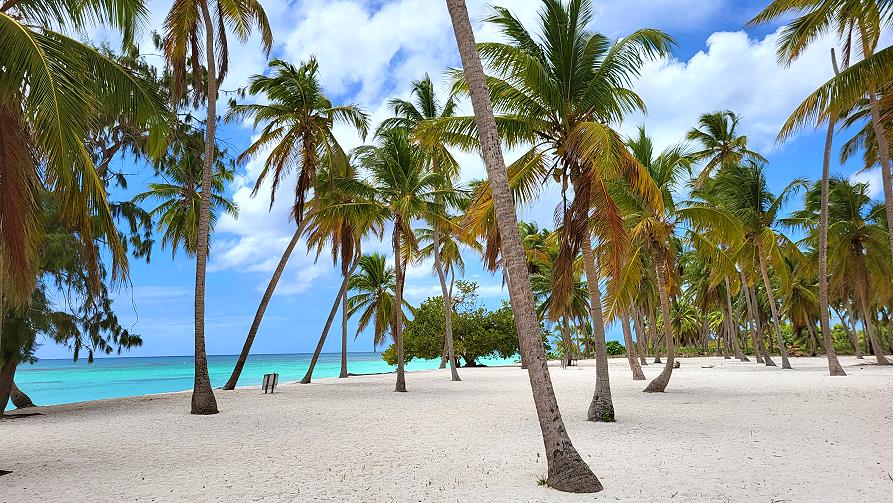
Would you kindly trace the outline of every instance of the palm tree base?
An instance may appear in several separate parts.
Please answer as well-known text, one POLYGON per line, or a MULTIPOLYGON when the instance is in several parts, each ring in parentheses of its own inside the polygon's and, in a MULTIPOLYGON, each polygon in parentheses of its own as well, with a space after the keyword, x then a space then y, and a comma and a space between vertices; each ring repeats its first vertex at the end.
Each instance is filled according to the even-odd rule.
POLYGON ((192 395, 191 406, 191 414, 198 415, 211 415, 216 414, 219 412, 216 401, 212 390, 206 391, 194 391, 192 395))
POLYGON ((588 409, 587 420, 593 422, 615 422, 615 414, 613 406, 610 399, 606 400, 597 395, 595 395, 588 409))
POLYGON ((555 452, 549 464, 549 471, 546 485, 558 491, 573 493, 595 493, 603 490, 603 486, 573 447, 568 444, 567 449, 555 452))

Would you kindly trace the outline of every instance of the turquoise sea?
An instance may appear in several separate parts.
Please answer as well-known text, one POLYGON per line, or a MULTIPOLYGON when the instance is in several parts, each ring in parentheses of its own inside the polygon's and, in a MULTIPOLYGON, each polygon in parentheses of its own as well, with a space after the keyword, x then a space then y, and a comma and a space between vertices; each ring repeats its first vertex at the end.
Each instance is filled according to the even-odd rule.
MULTIPOLYGON (((38 405, 48 405, 176 391, 191 389, 193 384, 193 356, 167 356, 163 357, 129 357, 97 358, 91 365, 84 360, 74 362, 70 359, 42 359, 32 365, 20 365, 16 371, 15 382, 38 405)), ((311 354, 301 354, 251 355, 240 377, 239 386, 260 385, 264 373, 279 372, 280 383, 300 380, 308 368, 311 354)), ((348 371, 354 374, 393 372, 396 368, 386 364, 379 353, 358 353, 348 353, 348 371)), ((237 355, 212 355, 208 357, 210 378, 214 387, 222 386, 228 378, 237 359, 237 355)), ((322 353, 314 371, 314 378, 337 377, 340 372, 340 353, 322 353)), ((407 365, 407 370, 420 370, 437 368, 440 360, 414 360, 407 365)), ((511 364, 515 360, 483 359, 479 363, 490 365, 511 364)))

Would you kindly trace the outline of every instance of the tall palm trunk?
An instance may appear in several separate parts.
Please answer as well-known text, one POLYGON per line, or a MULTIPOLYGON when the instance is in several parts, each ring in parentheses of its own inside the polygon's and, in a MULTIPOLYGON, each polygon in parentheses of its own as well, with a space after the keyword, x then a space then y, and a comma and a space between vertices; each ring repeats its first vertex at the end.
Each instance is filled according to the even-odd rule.
POLYGON ((654 355, 653 363, 658 364, 662 363, 660 356, 660 348, 659 346, 660 340, 656 316, 652 307, 649 307, 648 314, 648 321, 650 328, 651 338, 653 342, 652 347, 654 355))
POLYGON ((206 78, 207 82, 207 110, 206 133, 201 190, 200 209, 196 250, 195 315, 195 367, 194 386, 191 403, 191 413, 203 415, 218 413, 218 409, 209 378, 205 340, 205 295, 206 273, 210 223, 210 210, 212 171, 215 161, 215 145, 217 86, 214 37, 214 27, 207 2, 200 2, 201 13, 203 18, 205 35, 205 53, 207 60, 206 78))
POLYGON ((6 358, 0 366, 0 417, 2 417, 7 406, 12 388, 14 384, 14 378, 15 372, 18 362, 17 358, 6 358))
MULTIPOLYGON (((348 378, 347 353, 348 327, 348 307, 346 289, 341 298, 342 315, 341 332, 341 365, 339 378, 348 378)), ((343 278, 348 284, 352 273, 348 269, 346 263, 342 260, 342 272, 343 278)), ((357 257, 361 256, 358 252, 357 257)), ((354 262, 358 263, 358 259, 354 262)))
POLYGON ((260 325, 266 310, 291 255, 298 242, 303 231, 303 218, 299 217, 301 220, 298 224, 295 232, 285 250, 270 280, 259 305, 240 354, 233 371, 229 379, 222 389, 225 390, 233 390, 237 384, 238 380, 246 362, 260 325))
POLYGON ((647 336, 644 327, 644 322, 642 319, 641 312, 636 305, 634 308, 634 315, 633 319, 636 332, 636 339, 638 350, 639 361, 640 365, 647 366, 646 351, 647 342, 646 341, 647 336))
POLYGON ((752 308, 753 310, 752 315, 756 328, 756 332, 760 349, 763 354, 766 367, 767 366, 776 366, 775 362, 771 359, 770 353, 766 346, 766 342, 763 336, 763 328, 758 307, 758 303, 756 291, 756 286, 747 288, 750 295, 752 308))
POLYGON ((569 323, 567 317, 562 316, 559 326, 564 351, 563 360, 566 366, 571 366, 575 352, 574 345, 571 336, 569 323))
POLYGON ((36 407, 30 397, 18 388, 14 381, 13 382, 10 394, 10 399, 15 407, 18 409, 22 409, 36 407))
POLYGON ((594 393, 588 411, 587 417, 589 421, 613 422, 615 418, 610 386, 604 324, 598 274, 597 275, 595 259, 587 226, 587 234, 582 241, 581 247, 584 270, 586 275, 590 304, 590 312, 593 328, 593 339, 595 348, 596 382, 594 393))
POLYGON ((669 295, 667 291, 667 272, 666 261, 660 258, 655 266, 658 284, 661 307, 664 321, 663 325, 664 337, 666 341, 667 352, 666 357, 667 361, 663 371, 654 379, 649 384, 643 391, 648 393, 659 392, 664 392, 670 380, 673 368, 675 355, 675 347, 670 314, 669 295))
POLYGON ((445 344, 446 356, 449 361, 452 381, 461 381, 456 368, 456 359, 454 353, 454 346, 452 324, 452 302, 450 292, 447 285, 440 255, 440 233, 435 224, 434 235, 434 263, 441 287, 445 320, 445 344))
POLYGON ((344 275, 341 286, 337 294, 318 342, 311 359, 310 364, 304 376, 299 383, 308 385, 311 381, 313 371, 324 346, 326 339, 338 310, 338 308, 344 301, 348 287, 349 279, 359 262, 359 255, 354 260, 349 272, 344 275))
POLYGON ((401 244, 400 233, 403 227, 401 218, 398 216, 395 220, 392 241, 394 255, 396 283, 395 288, 395 307, 393 333, 396 347, 397 359, 397 377, 395 389, 396 392, 406 392, 405 375, 404 349, 402 332, 403 326, 402 299, 403 289, 403 263, 401 257, 401 244))
POLYGON ((856 330, 856 321, 853 315, 852 303, 849 295, 846 291, 843 296, 845 300, 845 304, 844 309, 846 313, 846 318, 840 316, 841 323, 851 342, 857 359, 864 359, 861 347, 856 330))
POLYGON ((533 295, 529 280, 526 258, 521 244, 514 204, 508 183, 506 170, 482 66, 464 0, 446 0, 451 18, 475 115, 485 165, 493 196, 500 234, 504 266, 508 271, 508 284, 517 330, 519 335, 522 358, 527 367, 532 393, 543 438, 548 469, 547 484, 558 490, 578 493, 599 491, 604 488, 573 446, 564 425, 552 385, 542 343, 539 322, 534 309, 533 295))
POLYGON ((738 334, 736 329, 737 323, 733 321, 733 308, 730 290, 730 282, 727 276, 725 278, 726 296, 728 316, 728 332, 736 358, 743 362, 750 361, 742 352, 738 339, 738 334))
POLYGON ((883 349, 877 337, 874 326, 874 316, 870 309, 867 297, 866 288, 863 284, 858 287, 864 328, 867 333, 871 346, 876 358, 878 365, 890 365, 891 363, 884 355, 883 349))
POLYGON ((746 278, 743 273, 739 271, 739 274, 742 286, 742 295, 744 296, 746 309, 748 314, 748 323, 754 347, 754 351, 757 363, 764 363, 764 356, 768 356, 764 350, 762 337, 752 301, 750 288, 747 283, 746 278))
POLYGON ((627 357, 633 376, 633 380, 645 380, 645 376, 633 351, 633 343, 629 323, 630 321, 627 313, 623 312, 621 315, 621 321, 624 339, 624 343, 627 349, 627 357))
POLYGON ((757 252, 759 263, 760 271, 763 279, 764 287, 766 291, 777 339, 777 342, 782 361, 782 369, 790 369, 792 368, 788 359, 787 351, 785 347, 780 325, 780 319, 771 286, 765 261, 764 255, 759 248, 757 252))

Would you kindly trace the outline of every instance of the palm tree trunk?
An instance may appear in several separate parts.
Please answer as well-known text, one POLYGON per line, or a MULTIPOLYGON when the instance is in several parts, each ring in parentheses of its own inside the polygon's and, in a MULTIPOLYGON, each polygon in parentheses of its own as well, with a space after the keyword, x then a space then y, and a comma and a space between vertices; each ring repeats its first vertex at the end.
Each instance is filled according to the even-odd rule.
POLYGON ((870 89, 868 95, 872 121, 872 125, 878 146, 882 182, 885 199, 885 209, 888 225, 888 234, 891 253, 893 253, 893 173, 890 172, 893 167, 891 163, 889 146, 887 143, 875 89, 870 89))
POLYGON ((434 235, 434 263, 441 287, 445 320, 445 342, 447 357, 449 361, 452 381, 461 381, 456 368, 456 361, 454 353, 454 346, 452 324, 452 302, 450 292, 447 285, 440 255, 440 233, 435 224, 434 235))
POLYGON ((766 366, 776 366, 775 362, 771 359, 770 353, 766 347, 766 342, 763 336, 763 329, 759 311, 756 290, 756 286, 747 288, 751 298, 752 314, 753 319, 756 329, 756 333, 760 350, 763 354, 764 360, 766 366))
POLYGON ((615 418, 610 386, 604 324, 598 274, 596 268, 595 258, 591 243, 591 239, 588 235, 583 238, 581 247, 584 270, 586 275, 590 304, 590 312, 593 328, 593 340, 595 348, 596 380, 595 390, 588 411, 587 417, 589 421, 613 422, 615 418))
POLYGON ((675 351, 674 337, 672 333, 672 328, 669 301, 667 289, 667 280, 666 261, 661 258, 659 258, 655 267, 657 277, 662 314, 664 321, 663 326, 667 349, 667 360, 663 371, 654 379, 649 384, 643 391, 647 393, 660 392, 664 392, 669 383, 674 365, 675 351))
POLYGON ((563 422, 550 378, 541 337, 539 322, 534 309, 533 295, 529 280, 526 258, 521 244, 514 204, 508 183, 506 169, 497 132, 484 74, 464 0, 446 0, 451 18, 475 115, 484 161, 492 191, 500 234, 504 266, 508 271, 510 297, 520 341, 522 359, 527 366, 532 393, 543 438, 548 469, 547 483, 550 487, 563 491, 582 493, 597 492, 604 488, 583 460, 572 444, 563 422))
POLYGON ((406 392, 405 375, 404 349, 402 332, 403 326, 402 298, 403 288, 403 263, 401 257, 401 245, 400 232, 402 232, 402 222, 399 215, 395 220, 392 238, 392 245, 394 254, 396 282, 395 289, 395 307, 393 333, 396 347, 397 359, 397 376, 395 390, 397 392, 406 392))
POLYGON ((867 299, 866 289, 863 284, 858 287, 863 320, 863 324, 866 331, 876 358, 878 365, 889 365, 892 363, 884 357, 884 352, 877 338, 874 327, 874 314, 870 311, 867 299))
MULTIPOLYGON (((831 152, 832 148, 835 123, 834 118, 829 116, 824 149, 821 188, 821 198, 818 259, 819 264, 819 289, 820 321, 828 363, 830 376, 845 376, 846 374, 839 362, 833 343, 831 331, 829 306, 827 254, 828 244, 830 174, 831 152)), ((835 75, 839 73, 833 49, 831 50, 832 59, 835 75)))
MULTIPOLYGON (((347 353, 348 329, 348 305, 346 292, 345 288, 345 292, 342 296, 341 300, 342 312, 341 335, 341 366, 339 376, 339 378, 348 378, 347 353)), ((349 283, 351 272, 347 270, 346 265, 342 262, 342 273, 345 281, 349 283)), ((361 256, 358 252, 357 257, 361 256)), ((358 263, 358 259, 354 262, 358 263)))
POLYGON ((18 361, 16 358, 5 358, 0 369, 0 417, 2 417, 8 403, 14 380, 14 376, 18 361))
POLYGON ((633 380, 645 380, 645 376, 633 351, 633 344, 629 322, 629 318, 626 312, 621 313, 621 321, 624 339, 627 350, 626 352, 628 361, 633 374, 633 380))
POLYGON ((11 389, 10 398, 14 406, 18 409, 22 409, 35 407, 33 402, 28 395, 21 391, 13 381, 11 389))
POLYGON ((563 360, 566 366, 571 366, 574 355, 574 347, 570 332, 570 327, 566 317, 562 317, 559 324, 564 350, 563 360))
POLYGON ((730 282, 727 276, 724 278, 725 282, 728 317, 728 332, 736 358, 743 362, 750 360, 742 353, 738 339, 738 334, 736 329, 737 323, 733 321, 733 308, 730 290, 730 282))
POLYGON ((782 336, 780 324, 780 318, 777 311, 777 306, 772 291, 764 256, 761 250, 758 249, 757 252, 761 274, 763 279, 764 287, 766 291, 776 333, 777 341, 782 361, 782 369, 790 369, 792 368, 788 359, 787 352, 782 336))
POLYGON ((646 336, 644 328, 644 323, 642 319, 640 310, 634 305, 634 315, 633 319, 636 332, 636 339, 640 366, 641 365, 647 366, 648 365, 646 357, 646 336))
POLYGON ((660 356, 660 346, 659 348, 660 339, 657 326, 656 316, 652 308, 649 307, 648 314, 651 336, 653 343, 653 347, 654 359, 653 363, 658 364, 662 363, 660 356))
POLYGON ((843 316, 836 310, 842 326, 849 339, 854 348, 854 351, 857 359, 864 359, 859 341, 856 332, 855 321, 852 315, 852 310, 851 301, 848 294, 844 292, 845 303, 844 308, 846 317, 843 316))
POLYGON ((818 336, 815 330, 815 328, 812 322, 807 324, 807 330, 810 340, 810 344, 811 356, 815 357, 818 353, 818 346, 817 344, 818 336))
POLYGON ((345 298, 349 283, 349 279, 359 262, 359 256, 354 259, 350 270, 343 278, 342 283, 331 309, 318 342, 311 359, 310 364, 304 376, 299 383, 303 384, 310 384, 314 369, 323 348, 329 331, 340 306, 345 298))
POLYGON ((301 219, 294 234, 286 248, 270 280, 259 305, 240 354, 233 371, 229 379, 222 389, 225 390, 233 390, 237 384, 238 380, 246 362, 260 325, 266 310, 291 255, 298 242, 303 231, 303 218, 299 217, 301 219))
POLYGON ((750 288, 747 283, 746 278, 743 273, 739 271, 742 288, 742 294, 745 299, 745 304, 748 315, 748 324, 754 347, 754 351, 757 363, 764 363, 764 351, 762 339, 756 318, 755 311, 752 301, 750 288))
POLYGON ((200 2, 205 34, 205 53, 207 60, 206 76, 207 84, 207 113, 205 146, 203 162, 202 189, 196 249, 195 314, 195 367, 194 386, 191 403, 191 413, 203 415, 216 414, 218 410, 209 376, 205 343, 205 292, 206 270, 210 225, 210 210, 212 169, 215 164, 215 145, 217 86, 214 37, 214 27, 207 2, 200 2))

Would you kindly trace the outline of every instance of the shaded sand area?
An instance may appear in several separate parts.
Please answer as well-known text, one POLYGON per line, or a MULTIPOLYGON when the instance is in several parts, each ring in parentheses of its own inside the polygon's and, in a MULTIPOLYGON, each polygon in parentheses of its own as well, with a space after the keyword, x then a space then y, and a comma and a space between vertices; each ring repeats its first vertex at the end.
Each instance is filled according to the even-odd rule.
MULTIPOLYGON (((597 495, 566 495, 537 485, 546 472, 542 445, 525 371, 515 367, 460 369, 464 382, 450 383, 448 370, 408 373, 408 394, 393 393, 393 375, 325 379, 311 385, 284 384, 271 396, 252 388, 218 394, 221 414, 207 417, 189 416, 189 394, 182 393, 84 403, 36 409, 44 415, 5 420, 1 424, 0 468, 14 473, 0 477, 0 501, 402 501, 627 501, 870 502, 893 501, 893 369, 860 364, 858 359, 843 357, 848 378, 828 378, 823 358, 793 358, 793 372, 718 358, 683 359, 666 394, 645 395, 643 382, 633 382, 625 359, 610 360, 617 423, 595 424, 584 421, 595 378, 592 361, 566 370, 552 366, 553 381, 572 440, 607 488, 597 495)), ((644 369, 649 379, 659 373, 659 365, 644 369)))

